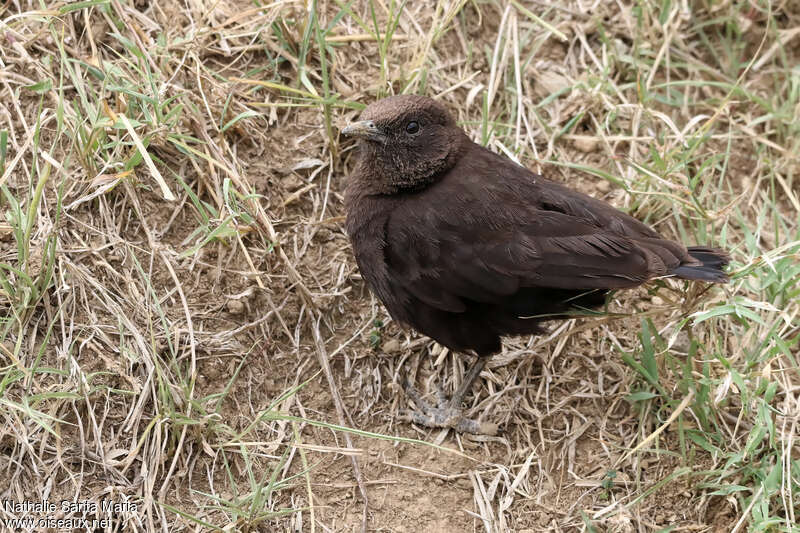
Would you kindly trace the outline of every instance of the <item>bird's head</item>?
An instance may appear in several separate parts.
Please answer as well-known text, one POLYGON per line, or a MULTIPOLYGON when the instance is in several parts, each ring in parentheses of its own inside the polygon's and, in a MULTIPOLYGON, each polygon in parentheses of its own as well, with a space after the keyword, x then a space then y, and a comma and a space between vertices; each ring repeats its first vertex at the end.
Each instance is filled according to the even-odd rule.
POLYGON ((356 174, 371 183, 365 185, 376 192, 387 193, 418 189, 435 181, 438 176, 452 167, 461 148, 465 136, 446 109, 439 103, 429 98, 416 95, 400 95, 382 99, 365 108, 359 120, 342 129, 342 134, 359 139, 361 152, 356 174))

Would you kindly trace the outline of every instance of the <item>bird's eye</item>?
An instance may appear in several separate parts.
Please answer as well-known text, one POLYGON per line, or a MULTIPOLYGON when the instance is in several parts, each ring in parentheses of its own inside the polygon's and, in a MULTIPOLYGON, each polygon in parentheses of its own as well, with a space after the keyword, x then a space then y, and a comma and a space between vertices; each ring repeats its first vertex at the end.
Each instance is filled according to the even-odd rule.
POLYGON ((415 134, 419 132, 420 128, 419 124, 415 121, 410 121, 406 126, 406 132, 409 134, 415 134))

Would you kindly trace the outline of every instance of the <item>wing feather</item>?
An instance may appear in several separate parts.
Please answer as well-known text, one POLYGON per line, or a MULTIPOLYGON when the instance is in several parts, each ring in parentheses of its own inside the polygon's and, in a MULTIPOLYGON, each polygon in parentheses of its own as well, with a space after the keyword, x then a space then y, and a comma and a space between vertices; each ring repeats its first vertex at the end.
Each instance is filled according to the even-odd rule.
POLYGON ((466 168, 449 171, 446 179, 427 188, 422 195, 411 195, 392 212, 387 226, 386 257, 392 279, 420 301, 439 310, 458 313, 466 311, 470 302, 501 305, 513 300, 515 308, 519 307, 519 298, 513 296, 528 289, 548 289, 572 291, 603 290, 633 287, 653 277, 666 274, 689 256, 681 245, 663 240, 649 227, 603 202, 548 181, 490 152, 495 159, 463 158, 459 164, 466 168), (476 176, 485 176, 489 166, 500 175, 493 183, 480 182, 476 176))

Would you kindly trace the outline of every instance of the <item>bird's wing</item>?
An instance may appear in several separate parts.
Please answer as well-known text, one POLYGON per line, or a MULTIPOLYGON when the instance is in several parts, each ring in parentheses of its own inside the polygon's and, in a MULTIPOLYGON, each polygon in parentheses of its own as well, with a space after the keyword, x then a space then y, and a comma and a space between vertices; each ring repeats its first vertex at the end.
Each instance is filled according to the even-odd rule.
POLYGON ((575 290, 608 289, 633 287, 652 277, 665 274, 682 263, 687 251, 680 245, 663 239, 645 225, 604 203, 541 179, 521 191, 509 187, 507 178, 501 188, 460 182, 458 187, 434 186, 418 197, 426 204, 416 203, 413 198, 395 209, 387 225, 385 257, 392 279, 420 301, 443 311, 461 312, 466 309, 466 300, 490 303, 505 301, 521 289, 531 287, 575 290))

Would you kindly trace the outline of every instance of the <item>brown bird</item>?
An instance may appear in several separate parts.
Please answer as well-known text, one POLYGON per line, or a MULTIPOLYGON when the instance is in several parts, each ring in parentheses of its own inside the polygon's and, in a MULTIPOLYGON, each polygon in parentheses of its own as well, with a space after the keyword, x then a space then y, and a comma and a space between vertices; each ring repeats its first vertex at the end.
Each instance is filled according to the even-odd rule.
POLYGON ((721 283, 728 281, 723 269, 730 259, 724 251, 703 246, 687 247, 664 238, 644 224, 604 202, 552 182, 471 141, 441 104, 423 96, 404 95, 385 98, 366 107, 359 121, 344 128, 342 134, 359 138, 360 154, 345 191, 346 226, 362 276, 395 320, 421 332, 454 351, 476 354, 477 359, 448 403, 441 394, 437 409, 425 402, 406 382, 407 391, 419 410, 404 414, 404 418, 429 427, 451 427, 461 432, 494 433, 498 427, 462 417, 461 400, 491 355, 501 350, 501 336, 540 333, 542 321, 563 318, 571 311, 601 307, 609 290, 635 287, 655 277, 674 276, 682 279, 721 283))

